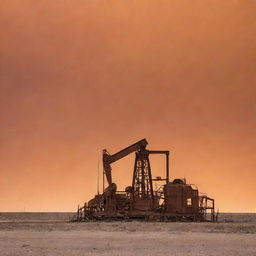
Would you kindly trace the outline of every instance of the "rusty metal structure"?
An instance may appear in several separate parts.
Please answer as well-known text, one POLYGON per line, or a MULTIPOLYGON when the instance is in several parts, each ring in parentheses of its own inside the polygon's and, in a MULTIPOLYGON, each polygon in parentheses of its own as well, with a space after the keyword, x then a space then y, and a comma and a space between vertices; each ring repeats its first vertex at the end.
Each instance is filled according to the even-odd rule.
POLYGON ((135 219, 165 221, 215 221, 214 199, 210 198, 205 194, 199 193, 198 189, 195 185, 187 184, 185 179, 175 179, 171 182, 169 179, 169 151, 163 150, 149 150, 146 148, 148 144, 147 139, 143 139, 127 147, 116 153, 111 155, 107 150, 103 150, 103 181, 105 176, 108 184, 102 194, 98 194, 83 206, 78 208, 74 221, 109 220, 126 220, 135 219), (131 185, 126 187, 125 191, 118 191, 116 184, 112 182, 112 167, 110 165, 132 153, 135 153, 135 160, 131 185), (158 177, 152 179, 152 175, 149 157, 152 154, 161 154, 166 156, 166 174, 164 178, 158 177))

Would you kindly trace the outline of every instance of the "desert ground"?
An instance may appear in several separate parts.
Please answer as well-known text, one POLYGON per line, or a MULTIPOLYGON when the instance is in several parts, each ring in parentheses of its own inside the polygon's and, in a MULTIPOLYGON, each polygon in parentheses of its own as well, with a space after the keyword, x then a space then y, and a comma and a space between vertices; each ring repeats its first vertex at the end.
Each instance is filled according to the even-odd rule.
POLYGON ((256 214, 220 214, 219 223, 179 223, 173 222, 169 223, 151 222, 99 222, 77 223, 67 221, 72 217, 73 213, 0 213, 0 256, 58 256, 107 255, 130 255, 173 255, 177 256, 212 255, 216 256, 221 255, 252 256, 256 256, 256 214))

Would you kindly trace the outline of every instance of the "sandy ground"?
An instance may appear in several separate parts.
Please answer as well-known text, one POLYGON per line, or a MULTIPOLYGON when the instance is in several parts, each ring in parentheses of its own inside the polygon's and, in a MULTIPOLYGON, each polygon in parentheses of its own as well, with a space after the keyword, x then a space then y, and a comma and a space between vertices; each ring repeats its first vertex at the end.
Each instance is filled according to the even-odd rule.
POLYGON ((29 255, 38 256, 56 256, 107 255, 143 255, 180 255, 184 256, 195 255, 231 255, 256 256, 256 221, 245 222, 209 223, 153 223, 135 222, 81 223, 72 223, 66 222, 60 219, 51 221, 43 220, 18 221, 14 222, 0 216, 0 256, 31 256, 29 255))

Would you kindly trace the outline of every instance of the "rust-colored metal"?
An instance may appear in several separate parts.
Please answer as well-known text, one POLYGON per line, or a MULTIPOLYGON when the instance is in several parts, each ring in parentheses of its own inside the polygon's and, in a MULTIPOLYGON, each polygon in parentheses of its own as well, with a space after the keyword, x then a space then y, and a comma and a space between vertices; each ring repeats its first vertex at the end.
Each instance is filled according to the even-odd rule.
POLYGON ((124 220, 133 219, 155 220, 162 221, 210 221, 214 222, 216 219, 214 207, 214 199, 210 198, 206 195, 200 193, 195 185, 187 184, 185 179, 174 179, 171 183, 169 180, 169 151, 147 150, 146 147, 148 143, 145 138, 120 151, 115 154, 111 155, 107 150, 103 150, 103 169, 108 183, 108 187, 104 189, 103 193, 97 195, 82 207, 78 207, 77 213, 73 221, 107 220, 111 219, 115 220, 120 219, 124 220), (117 191, 117 185, 112 182, 112 171, 111 164, 134 152, 135 152, 135 161, 131 186, 126 187, 125 191, 117 191), (149 158, 150 154, 164 154, 166 157, 166 177, 162 178, 158 175, 154 180, 152 177, 150 162, 149 158))

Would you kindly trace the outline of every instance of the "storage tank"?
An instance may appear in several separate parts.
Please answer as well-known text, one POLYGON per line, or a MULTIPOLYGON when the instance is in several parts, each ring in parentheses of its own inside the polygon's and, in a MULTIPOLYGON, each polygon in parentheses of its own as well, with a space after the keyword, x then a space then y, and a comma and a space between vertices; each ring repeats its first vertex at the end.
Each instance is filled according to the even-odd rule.
POLYGON ((174 182, 169 182, 164 188, 165 207, 165 211, 166 213, 183 215, 184 214, 198 214, 199 212, 199 194, 198 189, 193 189, 192 185, 186 184, 186 183, 185 179, 176 179, 172 181, 174 182))

